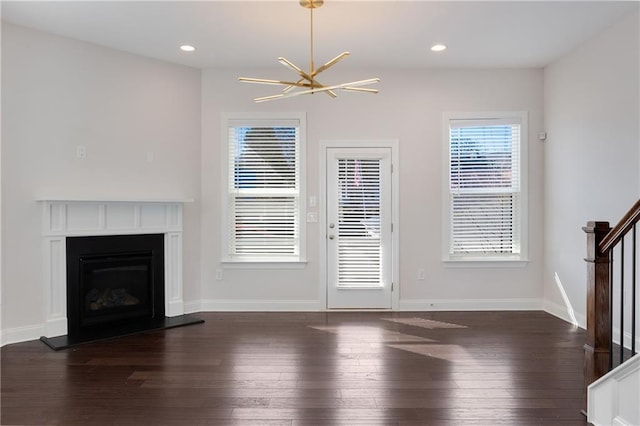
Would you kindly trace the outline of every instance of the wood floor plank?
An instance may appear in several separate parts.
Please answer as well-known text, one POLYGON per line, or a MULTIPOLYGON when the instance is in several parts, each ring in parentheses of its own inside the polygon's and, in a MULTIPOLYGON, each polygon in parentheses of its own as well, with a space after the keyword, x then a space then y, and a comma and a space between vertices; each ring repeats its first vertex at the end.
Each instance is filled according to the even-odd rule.
POLYGON ((1 349, 0 424, 22 425, 238 425, 249 426, 356 425, 376 426, 453 425, 546 425, 563 426, 587 424, 582 414, 582 365, 584 332, 544 312, 308 312, 300 313, 202 313, 203 324, 96 342, 57 352, 37 341, 8 345, 1 349))

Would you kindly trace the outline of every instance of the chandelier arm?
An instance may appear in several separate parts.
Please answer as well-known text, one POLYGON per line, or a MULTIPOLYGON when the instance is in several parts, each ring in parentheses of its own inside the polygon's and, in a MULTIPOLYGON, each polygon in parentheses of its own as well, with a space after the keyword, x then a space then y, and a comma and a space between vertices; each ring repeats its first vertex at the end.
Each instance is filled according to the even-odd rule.
POLYGON ((276 80, 262 79, 257 78, 239 77, 238 80, 242 82, 251 83, 273 85, 280 85, 300 87, 307 88, 312 88, 312 85, 308 83, 302 83, 302 79, 296 82, 276 80))
POLYGON ((307 73, 290 61, 283 57, 279 57, 278 60, 281 64, 297 73, 299 76, 309 81, 309 83, 313 83, 314 81, 313 77, 307 73))
POLYGON ((303 77, 296 82, 298 84, 294 85, 289 85, 281 90, 284 93, 288 92, 292 90, 296 87, 300 87, 300 86, 305 79, 303 77))
POLYGON ((273 100, 281 99, 320 92, 331 91, 337 89, 344 89, 348 87, 354 87, 372 84, 379 82, 381 80, 378 78, 373 78, 371 79, 363 80, 330 86, 326 86, 319 88, 314 88, 293 92, 283 93, 275 95, 259 98, 254 99, 255 102, 261 102, 273 100))
POLYGON ((311 76, 314 77, 327 69, 331 67, 349 55, 350 55, 350 52, 344 52, 329 61, 321 66, 316 70, 312 72, 311 76))
MULTIPOLYGON (((286 87, 281 91, 285 94, 291 92, 295 87, 316 88, 321 88, 325 87, 325 86, 314 79, 314 85, 312 85, 307 83, 301 84, 296 85, 298 86, 290 85, 286 87)), ((333 98, 337 98, 337 94, 333 90, 328 90, 324 92, 324 93, 333 98)), ((298 83, 302 82, 305 79, 299 79, 298 83)))
POLYGON ((340 90, 346 91, 361 92, 369 93, 373 93, 374 94, 379 92, 379 90, 377 89, 366 88, 360 87, 344 87, 340 90))

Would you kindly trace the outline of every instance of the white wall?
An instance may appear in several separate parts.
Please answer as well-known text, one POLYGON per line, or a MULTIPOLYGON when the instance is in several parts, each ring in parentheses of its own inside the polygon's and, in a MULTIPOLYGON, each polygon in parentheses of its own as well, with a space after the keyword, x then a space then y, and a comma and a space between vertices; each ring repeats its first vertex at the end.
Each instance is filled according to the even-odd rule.
MULTIPOLYGON (((620 203, 614 194, 605 194, 606 208, 614 218, 638 195, 638 129, 629 121, 638 116, 637 58, 623 42, 614 52, 598 53, 621 65, 608 67, 595 60, 595 53, 574 56, 547 69, 545 86, 542 70, 342 70, 337 67, 326 78, 338 82, 381 76, 380 95, 344 93, 339 99, 316 95, 254 105, 252 97, 273 93, 273 88, 238 83, 238 75, 280 78, 290 77, 286 69, 240 70, 210 70, 198 71, 4 24, 2 30, 2 271, 3 331, 24 328, 36 332, 43 322, 41 268, 40 209, 35 199, 42 196, 171 197, 200 199, 185 208, 185 297, 187 311, 218 309, 321 309, 325 304, 319 293, 320 231, 317 224, 308 224, 307 267, 299 270, 259 270, 225 269, 223 281, 216 281, 215 272, 220 266, 221 137, 220 120, 221 112, 284 111, 307 112, 308 143, 307 195, 319 195, 319 141, 342 139, 398 139, 400 144, 400 308, 405 309, 534 309, 543 307, 543 191, 544 149, 550 175, 546 189, 552 195, 550 211, 570 211, 571 225, 548 215, 552 232, 577 234, 575 248, 546 243, 545 291, 552 307, 562 304, 558 294, 554 294, 553 271, 564 280, 568 274, 556 263, 582 275, 583 237, 579 227, 601 211, 597 202, 581 216, 587 198, 574 195, 576 170, 589 178, 589 163, 606 154, 602 152, 586 154, 584 162, 564 154, 560 140, 583 146, 585 137, 594 149, 610 134, 597 136, 576 125, 594 121, 585 88, 570 89, 578 82, 604 88, 594 93, 596 100, 616 96, 631 109, 622 119, 612 112, 611 100, 604 109, 613 131, 628 129, 623 157, 634 165, 609 168, 624 182, 632 182, 630 193, 620 203), (451 269, 442 265, 442 115, 444 111, 529 111, 529 264, 524 268, 451 269), (547 122, 548 142, 537 141, 537 133, 543 129, 543 105, 546 101, 552 116, 547 122), (76 159, 76 146, 87 146, 87 159, 76 159), (578 120, 571 115, 586 109, 587 120, 578 120), (569 172, 559 175, 558 164, 570 166, 569 172), (424 267, 427 279, 417 280, 417 271, 424 267), (630 80, 634 85, 636 104, 628 89, 630 80), (154 162, 146 163, 146 153, 154 152, 154 162), (608 69, 607 80, 600 83, 600 75, 608 69), (553 163, 562 153, 566 161, 553 163)), ((569 279, 576 284, 570 295, 576 304, 584 299, 584 280, 569 279)), ((634 35, 623 26, 616 40, 634 35)))
POLYGON ((640 196, 640 132, 639 127, 640 69, 639 15, 636 13, 548 67, 544 70, 545 124, 549 139, 545 142, 544 169, 545 182, 544 249, 545 256, 544 279, 545 309, 571 321, 568 305, 572 306, 579 324, 584 327, 586 296, 586 266, 583 260, 586 254, 586 238, 581 228, 590 220, 608 221, 615 224, 640 196), (561 282, 567 297, 565 301, 557 282, 561 282))
MULTIPOLYGON (((297 309, 324 306, 324 300, 319 299, 319 270, 320 230, 317 224, 308 224, 307 250, 309 263, 303 270, 252 270, 224 269, 223 281, 215 281, 215 271, 220 265, 221 135, 220 112, 275 111, 307 112, 308 145, 307 195, 319 195, 319 140, 378 139, 398 139, 400 146, 400 308, 406 309, 440 308, 542 308, 542 175, 543 145, 537 139, 538 132, 542 130, 543 70, 375 70, 345 71, 335 66, 326 76, 327 83, 356 80, 377 76, 382 78, 377 95, 346 93, 335 99, 319 94, 259 104, 252 103, 252 97, 276 93, 277 88, 239 83, 236 77, 291 78, 286 69, 240 70, 203 70, 202 121, 202 296, 204 309, 297 309), (506 110, 529 111, 529 206, 530 262, 526 268, 492 269, 444 269, 442 261, 442 116, 444 111, 502 111, 506 110), (426 269, 426 281, 416 280, 419 267, 426 269)), ((321 200, 318 209, 325 208, 321 200)))
MULTIPOLYGON (((200 71, 124 53, 3 23, 2 32, 2 321, 3 341, 14 336, 38 335, 44 318, 42 271, 41 206, 35 200, 40 197, 200 198, 200 71), (87 146, 86 159, 75 158, 77 145, 87 146), (153 152, 153 162, 147 162, 147 152, 153 152)), ((184 246, 184 285, 186 301, 198 300, 200 296, 200 204, 196 202, 185 205, 184 246)))

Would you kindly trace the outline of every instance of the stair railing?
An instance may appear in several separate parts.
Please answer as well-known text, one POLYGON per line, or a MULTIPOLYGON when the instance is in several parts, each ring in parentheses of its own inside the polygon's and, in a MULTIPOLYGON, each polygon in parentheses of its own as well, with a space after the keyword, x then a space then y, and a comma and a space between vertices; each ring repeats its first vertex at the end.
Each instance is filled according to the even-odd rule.
POLYGON ((638 259, 636 248, 636 226, 640 219, 640 200, 638 200, 613 229, 608 222, 589 221, 583 229, 587 235, 587 271, 586 342, 584 346, 584 399, 586 411, 587 389, 591 383, 636 354, 637 286, 636 274, 638 259), (630 288, 630 312, 625 313, 625 298, 630 288), (630 339, 626 339, 629 343, 625 345, 625 324, 630 326, 630 339), (625 241, 631 245, 631 254, 629 259, 629 251, 625 256, 625 241), (614 252, 617 260, 615 267, 620 269, 614 274, 614 252), (625 259, 631 261, 631 265, 625 265, 625 259), (614 319, 614 313, 618 314, 614 319))

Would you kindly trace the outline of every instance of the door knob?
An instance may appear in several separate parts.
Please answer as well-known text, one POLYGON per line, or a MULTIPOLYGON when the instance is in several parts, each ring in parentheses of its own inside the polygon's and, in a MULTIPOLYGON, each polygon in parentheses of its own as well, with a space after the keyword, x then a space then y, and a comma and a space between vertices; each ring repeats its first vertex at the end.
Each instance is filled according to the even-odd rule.
POLYGON ((333 229, 334 227, 335 229, 335 224, 334 223, 330 223, 329 226, 329 228, 333 229))
POLYGON ((335 238, 334 235, 329 235, 329 239, 332 240, 335 238))

